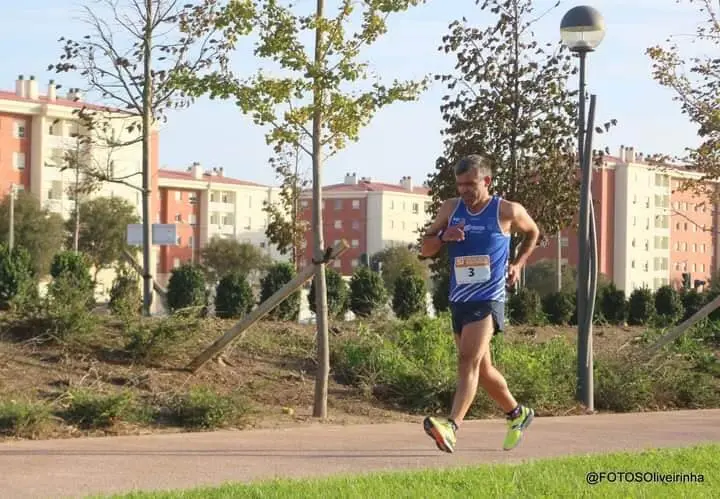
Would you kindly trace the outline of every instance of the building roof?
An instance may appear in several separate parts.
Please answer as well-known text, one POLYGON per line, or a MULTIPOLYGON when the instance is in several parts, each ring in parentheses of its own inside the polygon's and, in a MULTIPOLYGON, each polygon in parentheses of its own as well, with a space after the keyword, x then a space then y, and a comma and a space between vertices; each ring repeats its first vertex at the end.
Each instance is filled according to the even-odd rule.
POLYGON ((21 102, 26 102, 30 103, 34 102, 53 105, 69 107, 80 109, 85 108, 100 111, 104 111, 116 113, 135 114, 129 111, 85 102, 80 100, 71 100, 58 96, 53 102, 45 95, 38 94, 37 99, 32 99, 28 97, 23 97, 16 94, 16 92, 0 90, 0 100, 7 100, 21 102))
POLYGON ((429 195, 429 189, 421 186, 415 187, 410 190, 400 185, 360 180, 356 183, 342 183, 323 186, 323 193, 330 193, 357 192, 392 192, 421 195, 429 195))
POLYGON ((205 182, 211 181, 217 184, 223 184, 247 186, 260 187, 268 188, 269 186, 261 184, 228 177, 215 173, 203 172, 203 179, 196 178, 191 171, 185 171, 165 169, 158 169, 159 178, 178 180, 205 182))

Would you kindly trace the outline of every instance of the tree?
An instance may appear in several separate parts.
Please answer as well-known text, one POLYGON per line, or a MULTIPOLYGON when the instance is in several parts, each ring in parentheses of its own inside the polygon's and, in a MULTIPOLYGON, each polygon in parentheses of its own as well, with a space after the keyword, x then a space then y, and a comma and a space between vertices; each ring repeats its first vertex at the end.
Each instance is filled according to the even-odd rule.
MULTIPOLYGON (((351 91, 347 88, 359 89, 369 78, 366 65, 358 60, 362 47, 375 43, 386 30, 388 16, 419 4, 424 0, 370 0, 360 3, 349 0, 341 0, 336 17, 328 17, 325 12, 325 0, 316 0, 314 12, 297 13, 298 7, 282 5, 279 0, 256 0, 252 22, 257 29, 258 40, 254 53, 262 59, 265 67, 274 62, 280 67, 272 74, 261 70, 254 76, 245 79, 237 78, 227 66, 220 64, 214 74, 199 77, 189 70, 178 76, 177 83, 184 90, 196 95, 209 94, 211 98, 232 99, 244 113, 252 116, 255 124, 270 128, 266 138, 277 154, 286 147, 303 151, 312 160, 313 214, 311 228, 314 235, 313 256, 317 266, 316 292, 318 352, 318 367, 313 415, 325 419, 327 412, 327 395, 329 372, 329 353, 326 266, 321 260, 325 251, 322 210, 322 167, 325 160, 346 146, 347 142, 358 140, 359 131, 370 122, 379 109, 397 101, 414 101, 425 86, 425 82, 394 82, 388 86, 376 80, 363 90, 351 91), (306 40, 314 37, 313 52, 305 51, 306 40), (357 32, 348 34, 349 25, 360 25, 357 32)), ((224 8, 213 27, 222 26, 228 32, 230 50, 234 50, 234 41, 245 32, 245 17, 237 29, 238 6, 233 2, 224 8)), ((198 31, 202 31, 206 20, 200 19, 198 31)), ((205 0, 210 5, 216 0, 205 0)))
MULTIPOLYGON (((349 307, 349 286, 340 273, 329 267, 326 272, 328 312, 330 317, 342 320, 346 313, 349 307)), ((309 309, 316 314, 315 299, 315 276, 311 282, 308 297, 308 301, 309 309)))
POLYGON ((221 318, 238 318, 244 316, 252 310, 255 300, 251 286, 248 282, 245 274, 236 271, 225 275, 219 282, 216 289, 215 304, 215 311, 217 316, 221 318))
MULTIPOLYGON (((443 132, 445 149, 443 156, 436 161, 436 172, 429 175, 429 185, 433 199, 431 210, 435 214, 443 200, 457 195, 452 165, 467 154, 481 154, 487 158, 493 169, 493 189, 496 194, 520 203, 527 207, 543 233, 556 233, 561 229, 570 226, 579 205, 579 181, 576 148, 576 93, 568 89, 568 78, 576 72, 569 53, 561 43, 541 45, 535 38, 532 31, 534 23, 545 15, 535 13, 532 0, 483 0, 481 7, 496 17, 496 23, 482 30, 464 21, 454 21, 439 50, 455 55, 456 71, 452 74, 439 75, 435 78, 446 83, 450 93, 444 97, 441 112, 447 125, 443 132)), ((431 266, 435 272, 447 272, 447 254, 443 251, 431 266)), ((511 246, 511 258, 519 242, 519 237, 513 234, 511 246)))
POLYGON ((151 239, 151 151, 152 127, 166 119, 165 110, 187 106, 192 100, 170 81, 177 71, 201 72, 213 60, 224 56, 217 49, 226 43, 223 36, 213 37, 215 29, 198 36, 186 28, 180 35, 177 26, 185 26, 190 13, 195 18, 214 19, 215 1, 200 6, 184 5, 177 0, 95 0, 95 8, 84 6, 89 33, 80 40, 59 38, 64 45, 60 62, 49 66, 58 73, 77 72, 87 81, 88 90, 96 94, 107 106, 82 106, 76 113, 82 130, 79 140, 110 151, 142 143, 142 171, 119 170, 111 159, 101 164, 87 163, 83 173, 99 181, 121 183, 143 193, 143 231, 144 313, 149 316, 152 288, 152 270, 150 264, 151 239), (131 180, 142 174, 142 187, 138 188, 131 180), (119 130, 128 131, 125 137, 119 130))
POLYGON ((168 306, 172 312, 187 308, 203 307, 207 305, 207 301, 208 295, 204 276, 200 268, 191 264, 184 264, 172 270, 167 289, 167 302, 168 306))
POLYGON ((86 308, 91 309, 95 304, 95 286, 89 270, 89 258, 85 254, 72 251, 61 251, 54 255, 51 266, 50 271, 53 280, 49 288, 50 294, 56 297, 62 297, 69 289, 73 290, 74 297, 81 301, 85 304, 86 308))
POLYGON ((394 284, 392 307, 396 316, 402 319, 407 319, 416 314, 426 314, 427 310, 427 291, 425 278, 420 274, 414 266, 408 265, 401 269, 400 274, 394 284))
POLYGON ((308 226, 307 222, 300 217, 300 199, 302 191, 306 188, 309 182, 306 177, 300 169, 300 153, 298 147, 292 152, 284 151, 276 158, 271 159, 277 175, 281 180, 280 191, 280 202, 270 203, 266 201, 264 207, 270 218, 266 231, 269 242, 275 245, 281 254, 290 253, 292 262, 298 271, 303 256, 302 247, 308 226))
MULTIPOLYGON (((294 268, 291 264, 284 262, 279 262, 271 266, 261 282, 261 294, 260 301, 261 303, 267 300, 276 292, 293 279, 296 274, 294 268)), ((298 319, 300 307, 300 291, 294 292, 268 314, 270 318, 283 321, 295 321, 298 319)))
POLYGON ((364 266, 360 266, 354 271, 350 284, 350 309, 357 317, 368 317, 381 308, 386 304, 388 296, 381 277, 375 272, 364 266))
POLYGON ((429 276, 429 268, 425 262, 419 260, 416 253, 404 246, 393 246, 374 254, 371 258, 372 265, 382 264, 381 275, 389 294, 393 295, 396 281, 402 274, 404 270, 408 266, 427 283, 429 276))
MULTIPOLYGON (((703 57, 690 57, 681 55, 678 45, 669 38, 667 47, 656 45, 648 48, 646 52, 652 61, 652 75, 656 82, 667 88, 674 94, 673 99, 680 103, 682 112, 698 127, 698 134, 703 140, 697 148, 686 148, 686 156, 672 158, 663 154, 652 155, 649 160, 656 163, 681 162, 687 167, 700 173, 701 179, 688 179, 680 186, 680 190, 691 190, 699 194, 706 194, 716 198, 718 194, 714 184, 708 184, 708 180, 717 180, 720 176, 720 117, 718 113, 718 96, 720 92, 720 60, 716 55, 720 47, 720 4, 715 5, 711 0, 687 0, 689 4, 696 8, 703 21, 698 24, 692 41, 708 45, 708 55, 703 57)), ((682 34, 683 38, 687 40, 687 34, 682 34)))
POLYGON ((33 283, 32 274, 32 264, 30 255, 23 247, 15 247, 11 250, 6 243, 0 243, 0 310, 8 308, 15 298, 26 290, 28 286, 33 283))
MULTIPOLYGON (((27 250, 31 257, 35 277, 41 278, 48 274, 52 260, 58 249, 62 248, 65 240, 64 222, 61 216, 42 207, 37 197, 24 191, 16 193, 14 212, 14 244, 27 250)), ((7 241, 9 229, 9 210, 10 196, 6 196, 0 205, 0 237, 3 241, 7 241)))
MULTIPOLYGON (((79 206, 79 216, 77 217, 80 221, 76 249, 86 254, 90 259, 94 268, 95 280, 100 271, 111 266, 120 260, 123 250, 128 248, 126 233, 128 224, 138 223, 139 219, 135 207, 123 198, 113 197, 98 197, 82 202, 79 206)), ((67 222, 68 231, 74 232, 76 218, 75 213, 67 222)))
POLYGON ((249 278, 253 272, 261 272, 268 268, 272 261, 261 249, 249 243, 242 243, 234 239, 228 239, 214 236, 202 250, 202 260, 211 281, 216 281, 233 272, 237 272, 249 278))

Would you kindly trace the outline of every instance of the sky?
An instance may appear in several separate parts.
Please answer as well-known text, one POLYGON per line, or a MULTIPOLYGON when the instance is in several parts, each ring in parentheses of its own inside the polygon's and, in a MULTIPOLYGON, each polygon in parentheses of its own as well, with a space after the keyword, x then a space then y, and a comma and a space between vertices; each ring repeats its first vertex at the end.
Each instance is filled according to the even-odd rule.
MULTIPOLYGON (((597 123, 614 117, 619 123, 607 134, 595 136, 594 149, 608 147, 614 155, 622 144, 644 153, 682 154, 684 147, 697 145, 696 127, 681 113, 679 104, 672 100, 673 94, 656 83, 651 77, 651 62, 645 51, 648 47, 665 41, 669 35, 691 33, 701 19, 695 8, 685 0, 596 0, 590 3, 604 15, 607 30, 603 43, 588 58, 588 91, 597 95, 597 123)), ((360 139, 327 161, 322 184, 341 182, 347 172, 382 182, 398 183, 403 176, 410 176, 418 183, 425 181, 443 150, 441 100, 446 91, 441 82, 435 82, 416 102, 395 104, 381 110, 360 134, 360 139)), ((255 125, 237 109, 232 101, 212 101, 202 98, 187 109, 170 113, 160 132, 160 161, 163 168, 184 169, 196 161, 206 168, 223 167, 227 176, 268 184, 278 183, 267 159, 273 154, 264 139, 265 130, 255 125)), ((6 4, 0 19, 0 43, 3 47, 3 63, 0 67, 0 89, 13 90, 17 75, 36 75, 42 93, 50 79, 54 79, 66 89, 85 85, 79 76, 49 72, 48 65, 58 62, 62 47, 58 37, 82 37, 88 30, 79 17, 79 10, 86 0, 25 0, 6 4)), ((385 80, 419 78, 428 73, 439 73, 451 70, 455 62, 454 56, 437 51, 449 23, 463 17, 481 29, 496 21, 472 0, 429 0, 427 4, 391 18, 388 33, 360 56, 385 80)), ((560 6, 549 13, 536 26, 535 33, 538 41, 554 43, 559 39, 559 25, 564 12, 583 2, 561 1, 560 6)), ((242 69, 253 71, 262 65, 242 53, 242 69)), ((298 0, 295 4, 309 13, 315 4, 309 0, 298 0)), ((537 0, 536 11, 543 12, 555 2, 547 0, 537 0)), ((328 12, 337 1, 328 0, 328 12)))

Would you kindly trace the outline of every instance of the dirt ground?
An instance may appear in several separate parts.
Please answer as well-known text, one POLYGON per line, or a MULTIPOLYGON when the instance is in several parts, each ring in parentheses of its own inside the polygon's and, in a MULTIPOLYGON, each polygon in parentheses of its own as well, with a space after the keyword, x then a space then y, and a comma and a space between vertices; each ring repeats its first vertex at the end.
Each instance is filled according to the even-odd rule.
MULTIPOLYGON (((265 322, 254 325, 240 341, 236 341, 226 350, 222 361, 209 361, 195 375, 183 369, 191 360, 225 331, 233 323, 219 320, 206 320, 202 331, 193 341, 154 365, 143 365, 128 359, 122 348, 122 339, 115 328, 105 326, 83 343, 64 347, 32 340, 17 341, 0 328, 0 400, 27 397, 61 402, 71 388, 86 387, 106 391, 120 387, 131 390, 144 398, 161 397, 185 391, 192 386, 207 386, 219 393, 239 392, 251 400, 252 408, 242 428, 271 428, 315 424, 317 420, 311 417, 314 394, 315 351, 313 326, 265 322)), ((331 379, 329 388, 327 424, 362 424, 400 421, 417 422, 421 417, 399 412, 363 395, 358 389, 336 383, 331 379)), ((59 424, 42 438, 60 438, 90 435, 120 435, 184 431, 180 428, 138 426, 120 423, 110 430, 90 431, 59 424)), ((595 327, 595 350, 619 351, 643 332, 635 328, 617 328, 595 327)), ((509 340, 542 342, 557 336, 575 337, 577 329, 558 327, 514 327, 506 332, 509 340)), ((343 324, 342 329, 352 328, 352 324, 343 324)))

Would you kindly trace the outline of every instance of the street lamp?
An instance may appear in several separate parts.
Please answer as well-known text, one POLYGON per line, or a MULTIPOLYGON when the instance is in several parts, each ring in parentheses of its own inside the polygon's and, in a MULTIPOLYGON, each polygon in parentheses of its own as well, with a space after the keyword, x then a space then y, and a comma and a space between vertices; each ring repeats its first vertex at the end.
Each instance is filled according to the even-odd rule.
POLYGON ((591 6, 576 6, 568 11, 562 19, 560 29, 562 42, 571 51, 577 54, 579 59, 578 156, 582 177, 580 200, 578 279, 577 299, 578 321, 578 333, 577 396, 590 411, 594 410, 593 385, 592 323, 597 286, 597 243, 595 231, 595 220, 591 194, 592 168, 591 170, 592 144, 596 96, 591 94, 589 115, 587 125, 585 119, 585 97, 586 55, 597 48, 605 37, 605 23, 600 13, 591 6))

